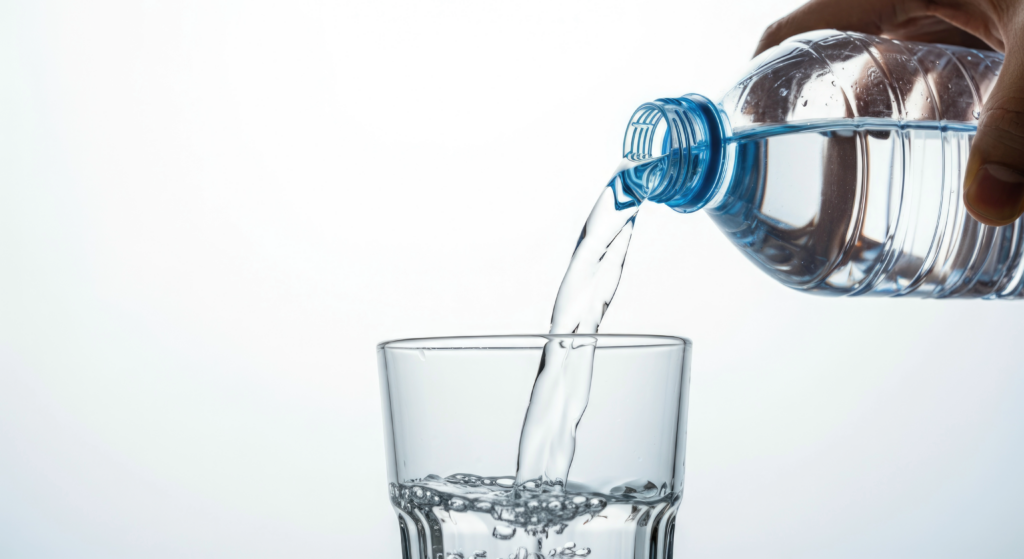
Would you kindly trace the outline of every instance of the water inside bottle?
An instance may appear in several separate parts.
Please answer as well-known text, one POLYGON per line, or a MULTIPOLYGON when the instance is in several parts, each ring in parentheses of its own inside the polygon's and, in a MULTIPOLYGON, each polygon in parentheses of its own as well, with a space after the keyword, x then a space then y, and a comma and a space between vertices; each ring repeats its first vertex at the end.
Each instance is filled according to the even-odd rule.
POLYGON ((962 202, 962 182, 975 127, 962 124, 931 121, 910 122, 849 120, 757 127, 736 133, 729 139, 735 146, 735 170, 723 202, 704 211, 745 256, 776 280, 798 290, 837 296, 871 295, 929 297, 1019 297, 1021 282, 1020 224, 1002 228, 983 226, 968 214, 962 202))

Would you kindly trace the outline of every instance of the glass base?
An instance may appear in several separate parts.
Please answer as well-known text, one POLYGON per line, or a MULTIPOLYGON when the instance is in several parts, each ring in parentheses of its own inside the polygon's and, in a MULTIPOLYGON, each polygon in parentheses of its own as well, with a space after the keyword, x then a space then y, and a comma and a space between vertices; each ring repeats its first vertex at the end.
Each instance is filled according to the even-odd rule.
POLYGON ((437 507, 415 506, 397 510, 402 543, 403 559, 542 559, 576 557, 592 559, 668 559, 672 557, 675 520, 679 499, 649 504, 610 503, 599 512, 580 516, 554 527, 540 531, 513 526, 486 513, 475 511, 458 512, 437 507))

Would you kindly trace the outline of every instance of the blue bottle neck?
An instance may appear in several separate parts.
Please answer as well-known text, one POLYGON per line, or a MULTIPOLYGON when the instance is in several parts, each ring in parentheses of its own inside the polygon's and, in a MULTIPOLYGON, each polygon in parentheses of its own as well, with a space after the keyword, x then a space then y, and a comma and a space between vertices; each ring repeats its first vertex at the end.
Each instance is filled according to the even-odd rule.
POLYGON ((695 212, 709 203, 724 183, 723 177, 726 166, 725 138, 728 134, 728 123, 715 104, 703 96, 690 94, 675 99, 661 99, 640 106, 635 112, 626 131, 623 146, 623 157, 633 160, 643 160, 663 156, 667 158, 663 177, 646 195, 647 200, 665 204, 682 213, 695 212))

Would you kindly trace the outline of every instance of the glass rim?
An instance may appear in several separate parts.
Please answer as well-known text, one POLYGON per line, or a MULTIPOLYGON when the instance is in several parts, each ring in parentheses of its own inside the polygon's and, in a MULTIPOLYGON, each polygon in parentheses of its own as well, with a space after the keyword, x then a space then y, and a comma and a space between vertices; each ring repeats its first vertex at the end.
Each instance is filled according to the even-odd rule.
POLYGON ((647 348, 680 346, 687 350, 693 346, 691 339, 677 336, 645 334, 513 334, 511 335, 483 335, 406 338, 383 341, 376 345, 378 349, 441 350, 470 349, 541 349, 549 339, 575 339, 598 338, 598 349, 629 348, 647 348))

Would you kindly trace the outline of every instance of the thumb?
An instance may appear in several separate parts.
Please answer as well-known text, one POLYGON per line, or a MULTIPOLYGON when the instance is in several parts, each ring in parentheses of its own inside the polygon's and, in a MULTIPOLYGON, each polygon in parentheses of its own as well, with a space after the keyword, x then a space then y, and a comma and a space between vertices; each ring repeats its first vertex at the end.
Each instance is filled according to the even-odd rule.
POLYGON ((1018 37, 1013 49, 1009 43, 1003 68, 985 104, 971 148, 965 178, 964 202, 970 214, 984 224, 1002 226, 1013 222, 1024 213, 1024 44, 1023 37, 1018 37))

